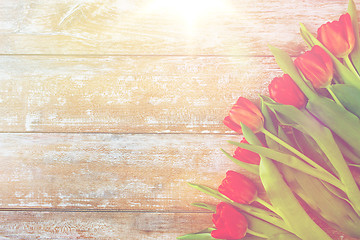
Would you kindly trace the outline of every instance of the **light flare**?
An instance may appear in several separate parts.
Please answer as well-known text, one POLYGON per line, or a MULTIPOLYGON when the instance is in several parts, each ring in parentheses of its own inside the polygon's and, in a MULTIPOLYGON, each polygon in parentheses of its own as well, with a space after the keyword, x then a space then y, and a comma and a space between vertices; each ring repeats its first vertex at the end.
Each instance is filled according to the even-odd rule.
POLYGON ((201 18, 207 17, 213 13, 230 9, 228 4, 223 0, 156 0, 150 4, 149 9, 151 11, 160 11, 182 18, 182 20, 190 26, 193 25, 201 18))

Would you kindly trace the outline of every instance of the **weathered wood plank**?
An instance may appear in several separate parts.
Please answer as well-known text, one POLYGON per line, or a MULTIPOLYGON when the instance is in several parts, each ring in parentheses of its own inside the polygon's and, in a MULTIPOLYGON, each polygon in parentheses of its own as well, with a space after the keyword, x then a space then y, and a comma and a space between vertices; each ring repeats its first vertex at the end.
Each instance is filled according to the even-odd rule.
MULTIPOLYGON (((188 55, 196 54, 215 55, 265 55, 271 54, 266 45, 270 43, 284 48, 293 54, 297 54, 305 49, 305 45, 299 34, 299 23, 303 22, 314 32, 323 23, 337 19, 347 9, 347 0, 290 1, 286 0, 257 0, 201 1, 200 9, 207 10, 206 14, 202 14, 193 1, 178 1, 182 4, 174 2, 174 6, 169 8, 169 1, 141 0, 95 0, 89 1, 75 0, 31 0, 27 1, 14 0, 0 2, 0 54, 126 54, 145 55, 173 54, 188 55), (192 16, 192 12, 200 16, 189 24, 189 20, 192 16), (226 6, 218 6, 221 1, 226 6), (205 8, 213 5, 213 9, 205 8)), ((360 0, 355 0, 356 4, 360 7, 360 0)))
POLYGON ((258 101, 258 94, 267 94, 267 84, 272 78, 281 74, 272 57, 178 57, 174 56, 164 57, 119 57, 111 56, 103 57, 16 56, 0 56, 0 131, 5 132, 104 132, 127 133, 221 133, 231 132, 221 123, 231 106, 240 95, 258 101))
POLYGON ((153 239, 174 239, 178 236, 192 232, 196 232, 208 227, 212 226, 211 217, 211 213, 154 213, 132 212, 4 212, 0 211, 0 238, 3 239, 130 239, 134 240, 153 239))
POLYGON ((239 167, 226 158, 220 151, 221 147, 232 153, 235 148, 226 142, 230 140, 240 140, 239 136, 222 135, 164 134, 137 134, 133 135, 125 134, 121 135, 105 134, 0 134, 0 160, 1 164, 0 177, 0 208, 102 209, 145 210, 174 210, 181 211, 198 209, 189 205, 193 202, 198 201, 217 202, 216 200, 190 188, 186 183, 191 182, 205 184, 216 188, 224 177, 227 170, 232 169, 242 171, 239 167))
MULTIPOLYGON (((153 239, 174 239, 178 236, 193 232, 197 232, 213 225, 211 219, 211 213, 200 212, 194 213, 162 213, 140 212, 26 212, 18 211, 14 212, 4 211, 0 211, 0 238, 3 239, 98 239, 130 239, 134 240, 153 239)), ((328 228, 325 230, 331 235, 333 240, 357 240, 328 228)))

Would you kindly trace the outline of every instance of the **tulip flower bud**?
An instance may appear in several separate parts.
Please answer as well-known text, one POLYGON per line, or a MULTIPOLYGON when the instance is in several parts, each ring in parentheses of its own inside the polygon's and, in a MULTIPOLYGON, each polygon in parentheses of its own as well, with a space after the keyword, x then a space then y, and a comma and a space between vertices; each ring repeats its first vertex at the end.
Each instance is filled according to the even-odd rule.
POLYGON ((228 116, 224 118, 223 123, 232 130, 240 134, 242 134, 242 131, 241 126, 238 125, 231 120, 230 116, 228 116))
POLYGON ((288 74, 284 74, 283 77, 275 77, 269 85, 268 88, 270 95, 271 98, 275 101, 282 104, 296 106, 294 107, 300 108, 299 109, 304 107, 306 103, 306 100, 304 95, 297 85, 295 83, 288 74))
POLYGON ((353 49, 355 44, 355 38, 353 29, 350 15, 348 13, 341 15, 339 21, 328 22, 328 23, 321 25, 317 32, 318 36, 317 37, 320 42, 324 44, 324 46, 338 58, 343 58, 349 55, 353 49))
MULTIPOLYGON (((234 153, 233 157, 239 160, 240 161, 247 163, 259 165, 260 163, 260 158, 259 154, 253 152, 239 147, 237 147, 234 153)), ((240 143, 244 143, 248 144, 248 141, 244 138, 243 138, 240 143)))
POLYGON ((333 77, 333 64, 331 59, 329 55, 319 46, 315 45, 311 50, 306 52, 297 58, 294 62, 296 66, 303 74, 312 84, 316 88, 324 88, 330 85, 333 77))
POLYGON ((232 240, 239 239, 243 238, 246 234, 248 226, 247 220, 246 220, 245 216, 238 211, 231 205, 223 202, 220 202, 216 208, 216 212, 213 216, 212 220, 215 225, 217 229, 212 231, 211 234, 212 237, 218 239, 225 239, 232 240))
POLYGON ((241 134, 242 133, 240 125, 242 123, 251 129, 255 133, 259 132, 263 127, 264 123, 264 118, 262 114, 258 108, 249 100, 245 98, 240 97, 230 110, 229 115, 224 119, 223 123, 231 129, 241 134))
POLYGON ((249 204, 255 200, 257 196, 257 191, 256 187, 252 181, 243 175, 234 171, 229 170, 226 174, 226 178, 222 181, 221 185, 218 187, 218 191, 234 201, 243 204, 249 204))

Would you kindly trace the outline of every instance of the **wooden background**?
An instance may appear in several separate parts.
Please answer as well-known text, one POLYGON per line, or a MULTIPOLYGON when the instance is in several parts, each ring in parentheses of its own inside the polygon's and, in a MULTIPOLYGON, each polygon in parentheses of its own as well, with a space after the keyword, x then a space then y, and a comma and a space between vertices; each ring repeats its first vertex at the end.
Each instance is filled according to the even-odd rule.
MULTIPOLYGON (((202 201, 215 204, 217 201, 189 188, 185 182, 196 182, 217 188, 228 169, 242 171, 219 151, 220 147, 230 152, 234 150, 226 141, 241 139, 222 125, 222 120, 238 97, 243 96, 257 102, 258 94, 267 94, 267 85, 273 77, 282 75, 266 45, 271 44, 286 50, 295 57, 307 49, 299 34, 299 22, 303 22, 313 33, 323 23, 337 19, 347 8, 347 0, 223 0, 220 7, 211 8, 213 1, 197 1, 203 4, 205 13, 190 22, 176 12, 179 6, 165 8, 153 0, 1 0, 0 6, 0 239, 173 239, 177 236, 212 226, 210 213, 191 206, 191 202, 202 201)), ((195 11, 188 1, 173 1, 195 11)), ((344 239, 340 236, 333 239, 344 239)))

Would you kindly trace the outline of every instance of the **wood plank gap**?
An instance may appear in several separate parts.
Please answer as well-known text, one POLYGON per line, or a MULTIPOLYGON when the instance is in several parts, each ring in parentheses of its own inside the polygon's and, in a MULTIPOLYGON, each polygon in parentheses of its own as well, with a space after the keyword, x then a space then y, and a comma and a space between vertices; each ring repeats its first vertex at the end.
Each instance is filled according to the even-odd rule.
POLYGON ((118 209, 76 209, 46 208, 0 208, 0 212, 106 212, 111 212, 132 213, 162 213, 166 214, 171 213, 186 213, 190 214, 205 213, 210 213, 211 211, 202 210, 194 211, 180 211, 172 210, 174 211, 160 210, 155 211, 143 210, 138 210, 118 209))
MULTIPOLYGON (((187 55, 183 54, 18 54, 20 53, 12 54, 4 54, 0 53, 0 56, 11 56, 9 57, 18 56, 39 56, 44 57, 42 56, 53 57, 59 56, 62 57, 217 57, 221 58, 226 57, 234 57, 238 58, 238 57, 242 58, 255 57, 261 58, 268 57, 274 57, 271 55, 250 55, 252 54, 239 55, 215 54, 216 55, 202 54, 193 55, 191 54, 187 55)), ((291 57, 295 57, 300 55, 296 54, 298 55, 291 55, 291 57)))
POLYGON ((0 134, 78 134, 99 135, 107 135, 105 134, 112 135, 206 135, 227 136, 237 136, 240 134, 234 133, 195 133, 183 132, 185 133, 179 132, 170 132, 166 133, 165 131, 164 133, 158 132, 160 133, 154 132, 135 132, 131 133, 127 132, 68 132, 54 131, 50 132, 34 131, 29 132, 15 131, 0 131, 0 134))

